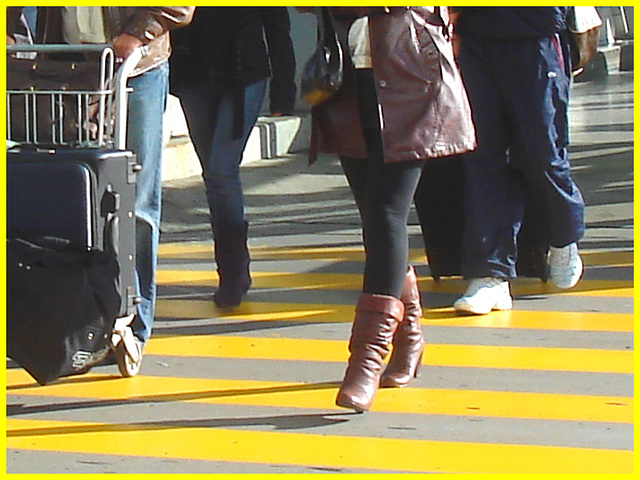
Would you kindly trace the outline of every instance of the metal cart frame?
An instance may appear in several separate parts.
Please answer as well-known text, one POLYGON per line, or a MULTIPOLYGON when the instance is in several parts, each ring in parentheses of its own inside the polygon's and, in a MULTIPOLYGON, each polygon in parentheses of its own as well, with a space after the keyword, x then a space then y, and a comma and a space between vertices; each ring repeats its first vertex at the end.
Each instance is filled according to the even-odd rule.
POLYGON ((117 149, 126 149, 127 107, 128 91, 126 86, 128 78, 145 52, 144 47, 137 49, 116 69, 114 52, 110 44, 98 45, 19 45, 7 46, 7 54, 17 53, 41 55, 62 54, 92 54, 100 56, 98 90, 60 90, 12 89, 6 91, 7 109, 7 139, 12 141, 11 122, 12 118, 11 99, 20 99, 24 109, 26 143, 37 145, 39 136, 37 120, 40 102, 39 98, 46 98, 47 107, 55 121, 51 126, 49 145, 73 146, 79 148, 96 148, 105 147, 117 149), (64 110, 65 100, 72 100, 78 129, 76 138, 65 138, 64 118, 71 113, 64 110), (96 112, 91 110, 90 105, 98 103, 96 112), (91 125, 97 126, 97 131, 92 131, 91 125))
MULTIPOLYGON (((60 146, 76 148, 110 148, 120 150, 126 149, 128 87, 127 80, 146 51, 146 47, 139 47, 117 67, 112 46, 107 44, 94 45, 7 45, 7 54, 27 54, 27 58, 59 54, 88 54, 97 56, 99 63, 98 90, 66 89, 53 90, 23 89, 6 89, 7 111, 7 144, 26 144, 38 147, 44 132, 38 132, 38 116, 43 104, 53 120, 45 147, 50 148, 60 146), (24 107, 24 127, 25 139, 15 143, 11 133, 12 116, 12 98, 24 107), (73 139, 65 136, 65 115, 73 114, 77 133, 73 139), (69 109, 70 104, 76 108, 69 109)), ((134 318, 134 314, 116 319, 111 337, 111 348, 114 352, 120 373, 127 377, 135 376, 139 371, 141 354, 131 327, 134 318)))

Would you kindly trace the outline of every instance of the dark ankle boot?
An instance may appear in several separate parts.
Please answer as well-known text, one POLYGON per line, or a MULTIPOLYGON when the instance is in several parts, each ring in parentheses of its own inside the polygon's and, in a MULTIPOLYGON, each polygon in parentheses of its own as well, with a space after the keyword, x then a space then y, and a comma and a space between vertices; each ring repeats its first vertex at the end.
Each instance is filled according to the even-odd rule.
POLYGON ((422 316, 422 311, 419 291, 414 269, 410 266, 407 273, 401 299, 404 305, 404 316, 397 328, 392 341, 393 348, 390 360, 380 380, 380 387, 402 387, 407 385, 413 378, 418 376, 419 370, 421 365, 425 342, 419 321, 422 316))
POLYGON ((402 302, 394 297, 382 295, 374 295, 364 293, 360 295, 356 309, 355 319, 353 323, 349 345, 350 356, 345 376, 336 399, 336 404, 341 407, 353 409, 359 413, 369 410, 378 387, 383 361, 389 351, 389 347, 398 323, 402 319, 404 307, 402 302))
POLYGON ((239 305, 243 296, 248 290, 251 284, 251 280, 249 267, 250 259, 247 244, 247 238, 248 223, 236 226, 226 225, 214 225, 214 251, 219 279, 219 287, 214 296, 214 301, 218 307, 230 307, 239 305))

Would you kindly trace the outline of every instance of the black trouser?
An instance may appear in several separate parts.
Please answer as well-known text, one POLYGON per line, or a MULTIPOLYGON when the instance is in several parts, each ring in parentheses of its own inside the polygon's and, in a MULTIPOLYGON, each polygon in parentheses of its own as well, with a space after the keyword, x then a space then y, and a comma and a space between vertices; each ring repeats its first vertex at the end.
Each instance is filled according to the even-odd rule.
POLYGON ((361 218, 366 259, 365 264, 363 293, 389 295, 400 299, 408 266, 408 240, 407 221, 414 195, 424 164, 424 160, 385 163, 381 139, 377 97, 371 70, 357 70, 356 80, 361 121, 369 154, 367 159, 340 157, 341 163, 357 204, 361 218))

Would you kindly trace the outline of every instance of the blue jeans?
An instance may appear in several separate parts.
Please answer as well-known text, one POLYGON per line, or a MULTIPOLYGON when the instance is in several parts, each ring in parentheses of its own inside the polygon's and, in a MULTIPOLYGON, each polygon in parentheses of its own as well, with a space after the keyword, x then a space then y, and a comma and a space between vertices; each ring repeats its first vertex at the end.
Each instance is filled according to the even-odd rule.
POLYGON ((567 149, 568 141, 568 107, 570 82, 561 47, 553 37, 498 41, 484 40, 470 34, 463 36, 458 61, 471 103, 478 142, 476 151, 464 155, 465 175, 465 229, 462 273, 467 278, 490 276, 502 278, 514 278, 517 255, 516 239, 522 223, 526 203, 536 214, 536 226, 544 246, 561 247, 579 240, 584 232, 584 202, 580 191, 571 178, 567 149))
POLYGON ((250 134, 262 107, 266 92, 266 78, 244 88, 244 119, 242 135, 238 138, 233 138, 233 95, 228 89, 220 98, 214 98, 211 93, 209 83, 203 80, 181 88, 178 92, 184 111, 192 140, 202 166, 206 195, 211 217, 211 226, 220 225, 239 226, 244 224, 244 205, 240 172, 240 166, 244 150, 250 134))
POLYGON ((163 116, 166 106, 168 94, 168 83, 169 67, 167 61, 157 67, 138 76, 129 79, 128 84, 133 90, 129 97, 128 112, 127 147, 137 155, 137 161, 142 167, 137 176, 135 208, 136 220, 136 269, 137 293, 141 300, 133 326, 134 334, 145 342, 150 337, 153 324, 156 296, 155 274, 157 262, 157 253, 159 241, 159 229, 161 213, 161 175, 163 140, 163 116))

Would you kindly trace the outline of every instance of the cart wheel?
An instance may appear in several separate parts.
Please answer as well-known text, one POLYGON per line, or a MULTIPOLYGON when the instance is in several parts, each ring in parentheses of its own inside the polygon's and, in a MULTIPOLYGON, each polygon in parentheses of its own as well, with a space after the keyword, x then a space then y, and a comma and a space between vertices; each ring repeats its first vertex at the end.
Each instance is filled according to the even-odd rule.
POLYGON ((142 348, 140 343, 136 341, 135 343, 137 350, 137 359, 133 359, 125 347, 124 342, 119 342, 115 348, 115 352, 118 368, 122 376, 127 377, 134 377, 139 373, 142 361, 142 348))

